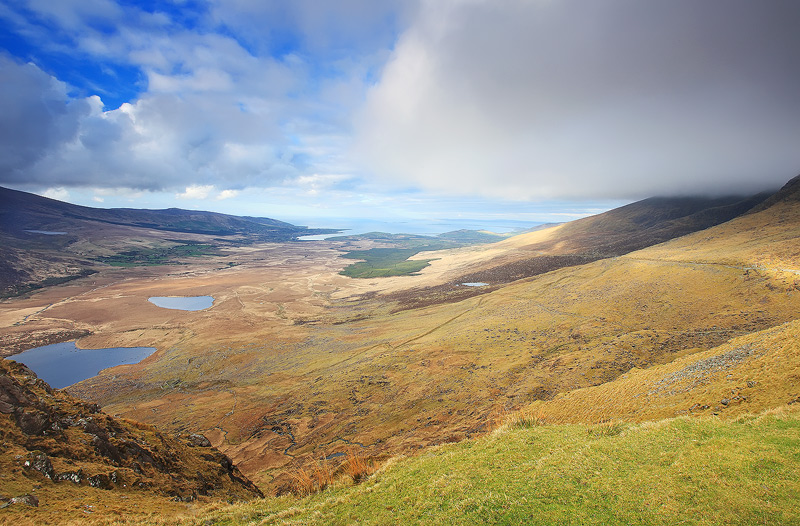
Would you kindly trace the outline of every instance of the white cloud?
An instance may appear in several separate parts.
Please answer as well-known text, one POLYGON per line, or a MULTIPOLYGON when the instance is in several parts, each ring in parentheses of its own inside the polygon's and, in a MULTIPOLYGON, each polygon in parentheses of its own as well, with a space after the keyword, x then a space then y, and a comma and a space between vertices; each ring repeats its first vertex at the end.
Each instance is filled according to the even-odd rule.
POLYGON ((176 199, 180 199, 189 200, 187 199, 202 200, 207 199, 209 196, 215 189, 213 185, 192 185, 187 187, 183 193, 176 194, 176 199))
POLYGON ((66 188, 62 187, 51 187, 46 190, 40 194, 44 197, 61 201, 65 201, 69 199, 69 192, 66 188))
POLYGON ((298 186, 311 196, 316 196, 322 193, 326 193, 330 190, 337 189, 344 183, 353 180, 352 176, 341 174, 315 174, 302 176, 291 182, 298 186))
POLYGON ((227 190, 223 190, 217 195, 216 199, 219 200, 224 200, 234 198, 238 196, 240 192, 238 190, 226 189, 227 190))
MULTIPOLYGON (((277 56, 250 52, 231 36, 228 28, 205 26, 192 31, 130 6, 112 9, 117 4, 104 0, 81 4, 68 0, 48 13, 44 2, 33 3, 32 8, 63 30, 62 40, 72 38, 82 53, 103 60, 111 60, 140 68, 149 85, 139 98, 107 112, 97 96, 84 99, 71 97, 65 84, 33 65, 23 66, 3 58, 4 79, 0 117, 0 134, 8 133, 0 145, 0 182, 99 187, 125 187, 149 190, 172 190, 194 185, 215 185, 219 187, 274 186, 316 169, 330 170, 342 149, 325 141, 339 141, 347 122, 348 107, 356 104, 364 88, 360 82, 351 81, 365 70, 357 61, 337 65, 333 81, 312 70, 311 57, 298 55, 277 56), (95 29, 106 23, 112 32, 95 29), (49 106, 36 113, 43 99, 49 106), (95 17, 88 5, 98 9, 95 17)), ((51 42, 47 35, 41 34, 41 42, 51 42)), ((42 30, 28 22, 28 30, 42 30)), ((259 12, 258 4, 245 7, 259 12)))
POLYGON ((204 198, 232 199, 237 188, 295 187, 303 196, 319 198, 378 176, 381 182, 441 192, 523 199, 563 196, 637 197, 676 190, 695 191, 721 187, 747 191, 788 180, 800 167, 797 139, 800 134, 800 34, 795 29, 800 3, 739 0, 606 1, 434 0, 367 0, 268 2, 256 0, 207 0, 188 28, 168 9, 158 14, 110 0, 29 1, 26 8, 0 5, 1 18, 50 53, 75 53, 111 72, 119 65, 138 70, 143 92, 118 108, 105 110, 99 96, 78 95, 48 68, 0 57, 0 183, 158 191, 197 196, 187 189, 212 187, 204 198))
POLYGON ((25 182, 28 177, 27 170, 44 157, 56 151, 61 145, 74 139, 78 133, 80 122, 91 110, 91 100, 70 98, 67 93, 67 86, 44 72, 34 64, 18 64, 4 55, 0 55, 0 150, 0 174, 4 182, 25 182))

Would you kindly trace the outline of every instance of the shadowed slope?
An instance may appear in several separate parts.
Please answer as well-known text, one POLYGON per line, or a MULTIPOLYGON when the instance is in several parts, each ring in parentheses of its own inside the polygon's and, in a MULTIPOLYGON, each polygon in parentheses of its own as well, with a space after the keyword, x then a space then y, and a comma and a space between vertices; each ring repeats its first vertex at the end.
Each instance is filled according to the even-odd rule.
POLYGON ((102 224, 147 228, 175 232, 225 236, 250 234, 259 236, 266 240, 286 240, 306 233, 306 228, 267 218, 238 217, 219 213, 185 210, 174 208, 159 210, 129 209, 125 208, 105 209, 75 205, 23 192, 0 187, 0 228, 4 232, 16 235, 25 230, 62 231, 85 227, 87 220, 98 224, 94 228, 102 228, 102 224))
POLYGON ((497 244, 504 251, 488 260, 476 263, 472 269, 464 267, 461 281, 485 281, 490 283, 507 282, 536 275, 563 267, 586 263, 594 260, 621 255, 726 222, 746 212, 767 198, 769 193, 749 197, 702 198, 698 197, 670 198, 649 198, 604 213, 574 221, 545 230, 520 235, 497 244))

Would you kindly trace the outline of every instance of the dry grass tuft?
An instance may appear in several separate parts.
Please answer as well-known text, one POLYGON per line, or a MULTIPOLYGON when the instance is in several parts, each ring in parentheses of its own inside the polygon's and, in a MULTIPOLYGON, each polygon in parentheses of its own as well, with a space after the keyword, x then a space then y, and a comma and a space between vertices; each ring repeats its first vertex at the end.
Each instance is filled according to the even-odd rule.
POLYGON ((545 425, 546 422, 541 412, 537 411, 535 412, 529 408, 517 411, 510 411, 505 408, 500 408, 495 411, 492 421, 491 428, 495 430, 500 429, 526 429, 545 425))
POLYGON ((347 454, 346 460, 343 464, 343 468, 346 475, 350 477, 354 483, 359 483, 365 479, 377 469, 373 461, 357 453, 350 451, 347 454))
POLYGON ((334 474, 327 460, 316 461, 313 466, 299 468, 292 476, 292 492, 300 496, 306 496, 323 490, 333 483, 334 479, 334 474))
POLYGON ((626 426, 622 422, 611 420, 606 420, 587 427, 587 431, 590 436, 603 437, 615 436, 619 435, 625 430, 626 426))

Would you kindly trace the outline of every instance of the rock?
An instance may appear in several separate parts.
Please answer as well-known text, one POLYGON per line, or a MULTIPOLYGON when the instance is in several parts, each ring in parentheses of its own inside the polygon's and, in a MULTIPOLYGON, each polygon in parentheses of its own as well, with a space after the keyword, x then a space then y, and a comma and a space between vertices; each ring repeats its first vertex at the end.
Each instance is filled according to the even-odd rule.
POLYGON ((27 505, 33 507, 38 507, 39 501, 37 497, 29 494, 20 496, 14 497, 8 502, 8 505, 18 504, 22 504, 27 505))
POLYGON ((14 382, 10 377, 4 374, 0 374, 0 413, 6 414, 10 414, 14 408, 23 405, 29 405, 31 402, 25 395, 19 385, 14 382))
POLYGON ((726 399, 723 399, 719 402, 724 406, 725 406, 729 405, 730 401, 729 399, 725 398, 726 399))
POLYGON ((55 481, 68 481, 72 482, 76 484, 81 484, 84 479, 84 474, 81 468, 77 471, 63 472, 56 475, 55 481))
POLYGON ((118 448, 113 445, 108 439, 108 435, 104 433, 101 435, 91 435, 91 443, 97 453, 111 460, 113 463, 118 464, 122 462, 122 455, 118 448))
POLYGON ((17 424, 24 433, 28 435, 41 435, 45 430, 49 428, 51 424, 49 416, 45 413, 35 409, 29 411, 17 412, 16 415, 17 424))
POLYGON ((34 470, 39 472, 46 477, 52 480, 55 478, 55 473, 51 461, 45 453, 37 450, 29 453, 27 458, 23 464, 25 468, 34 470))
POLYGON ((109 476, 105 474, 98 474, 89 477, 88 480, 89 485, 96 488, 109 490, 113 488, 113 485, 109 476))
POLYGON ((193 434, 188 437, 188 445, 192 446, 201 447, 211 447, 211 443, 204 435, 200 434, 193 434))
POLYGON ((192 491, 183 490, 179 491, 177 490, 172 492, 173 496, 171 500, 177 502, 186 502, 186 503, 195 501, 197 498, 196 492, 192 490, 192 491))

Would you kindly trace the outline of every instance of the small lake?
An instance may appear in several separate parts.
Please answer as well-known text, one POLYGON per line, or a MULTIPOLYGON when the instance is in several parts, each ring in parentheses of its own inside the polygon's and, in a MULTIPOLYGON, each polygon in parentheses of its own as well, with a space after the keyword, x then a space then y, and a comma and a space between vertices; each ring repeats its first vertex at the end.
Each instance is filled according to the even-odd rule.
POLYGON ((62 388, 97 375, 101 370, 120 365, 129 364, 136 364, 152 354, 156 349, 152 347, 130 347, 91 349, 78 349, 74 341, 53 344, 28 350, 8 358, 24 364, 54 388, 62 388))
POLYGON ((211 296, 189 296, 185 297, 151 297, 147 300, 159 307, 170 309, 190 311, 197 311, 207 309, 213 305, 214 298, 211 296))
POLYGON ((342 233, 334 233, 332 234, 325 234, 311 235, 299 236, 297 240, 306 241, 316 241, 325 240, 332 237, 349 235, 342 233))
POLYGON ((482 282, 469 282, 465 283, 461 283, 462 286, 475 287, 480 287, 489 285, 488 283, 482 282))
POLYGON ((68 232, 54 231, 32 230, 25 230, 25 232, 46 235, 66 235, 67 233, 68 232))

